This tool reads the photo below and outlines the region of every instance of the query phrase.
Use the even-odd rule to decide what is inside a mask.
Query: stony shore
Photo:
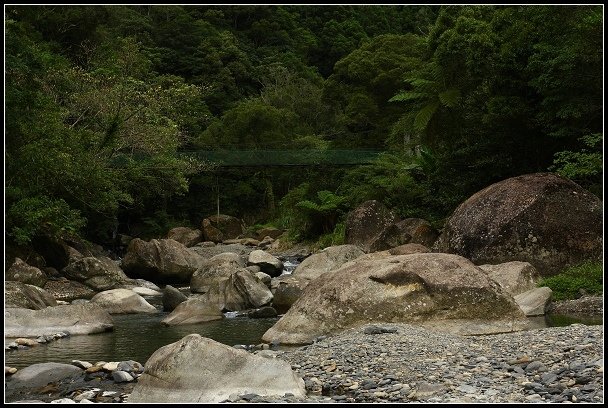
[[[366,325],[322,340],[314,344],[289,351],[280,351],[277,356],[290,362],[292,366],[305,380],[308,395],[305,401],[286,398],[276,399],[285,402],[394,402],[473,403],[580,402],[603,403],[603,326],[573,325],[486,336],[463,337],[434,332],[406,324],[389,324],[380,327],[395,333],[365,334]],[[257,397],[257,401],[273,401],[267,398]]]
[[[589,326],[580,324],[485,336],[459,336],[436,332],[406,324],[382,324],[361,326],[318,341],[311,345],[278,351],[266,350],[254,352],[269,358],[280,358],[288,361],[305,382],[307,395],[304,399],[291,396],[270,397],[251,394],[230,396],[225,402],[238,403],[327,403],[344,402],[367,403],[403,403],[414,402],[437,403],[544,403],[571,402],[603,403],[603,325]],[[134,383],[112,384],[111,391],[120,393],[121,398],[100,398],[105,389],[104,383],[97,383],[95,402],[126,402]],[[76,399],[92,389],[83,382],[78,386],[72,383],[70,395],[55,393],[53,398],[31,395],[28,402],[47,402],[61,398]]]

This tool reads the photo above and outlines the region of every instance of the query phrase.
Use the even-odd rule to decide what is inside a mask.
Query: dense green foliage
[[[567,268],[558,275],[542,279],[537,286],[544,286],[549,287],[552,291],[552,299],[557,300],[577,299],[584,293],[591,295],[601,295],[603,292],[603,265],[599,262],[591,261]]]
[[[77,235],[108,244],[119,233],[149,237],[164,235],[172,225],[199,225],[201,219],[218,211],[245,219],[248,224],[270,224],[289,229],[293,239],[320,239],[324,243],[342,242],[344,214],[366,199],[378,199],[405,217],[422,217],[439,226],[462,200],[491,183],[520,174],[550,170],[569,178],[602,196],[602,135],[603,26],[601,6],[204,6],[119,6],[7,6],[5,17],[6,64],[5,117],[6,180],[5,193],[8,238],[25,244],[38,235]],[[220,167],[195,159],[194,150],[386,149],[374,163],[361,166],[255,167]]]

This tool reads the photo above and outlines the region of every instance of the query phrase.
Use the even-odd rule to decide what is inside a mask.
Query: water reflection
[[[166,327],[159,323],[168,313],[151,314],[114,315],[114,331],[100,334],[71,336],[43,345],[28,349],[5,352],[5,365],[20,368],[36,363],[49,362],[69,363],[73,360],[85,360],[93,363],[97,361],[115,361],[134,360],[144,364],[154,351],[163,346],[179,340],[189,334],[196,333],[231,346],[237,344],[259,344],[265,331],[277,322],[278,318],[252,319],[243,317],[231,318],[199,324]]]

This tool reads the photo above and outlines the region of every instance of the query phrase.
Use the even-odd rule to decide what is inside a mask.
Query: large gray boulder
[[[235,253],[222,253],[203,261],[198,269],[192,275],[190,283],[190,289],[192,293],[204,293],[208,292],[210,288],[219,284],[229,278],[230,275],[245,266],[245,260],[240,256]]]
[[[339,268],[346,263],[366,254],[358,247],[354,245],[341,245],[337,246],[328,247],[319,252],[308,257],[302,261],[290,275],[283,275],[272,279],[271,284],[271,291],[273,295],[273,305],[279,313],[285,313],[301,295],[309,282],[331,271]]]
[[[91,299],[90,303],[98,305],[111,314],[147,313],[155,313],[159,311],[154,306],[150,304],[140,295],[129,289],[121,289],[123,288],[104,291],[97,294]]]
[[[61,305],[38,310],[32,310],[20,308],[5,308],[5,337],[34,337],[61,332],[65,332],[73,335],[99,333],[113,329],[113,320],[109,313],[98,306],[90,303],[74,305]]]
[[[191,334],[176,342],[160,348],[146,362],[144,372],[135,386],[129,398],[130,403],[216,403],[227,400],[231,394],[255,394],[266,396],[292,394],[296,397],[305,397],[304,383],[285,361],[278,359],[271,359],[258,356],[233,348],[196,334]]]
[[[277,341],[286,344],[310,344],[315,337],[334,333],[350,327],[369,322],[400,322],[430,326],[440,330],[448,330],[463,334],[485,334],[509,331],[523,328],[527,323],[522,312],[511,296],[505,292],[481,270],[465,258],[453,254],[419,253],[410,255],[388,256],[378,259],[356,260],[311,282],[300,297],[280,320],[264,334],[263,340],[268,342]]]
[[[37,286],[42,288],[48,279],[46,274],[38,268],[27,264],[27,263],[17,257],[11,266],[6,272],[5,277],[5,281],[17,281],[26,284]]]
[[[210,294],[205,294],[201,295],[196,295],[178,304],[170,314],[161,321],[161,324],[169,326],[194,324],[223,319],[222,307],[217,302],[215,299],[210,299]]]
[[[433,249],[437,251],[459,254],[478,264],[495,264],[518,260],[531,263],[542,276],[551,276],[559,273],[563,268],[590,259],[601,260],[603,245],[603,213],[601,200],[575,183],[552,173],[536,173],[510,178],[494,184],[476,193],[460,205],[450,217]]]
[[[225,280],[218,281],[216,285],[211,286],[205,294],[208,296],[208,301],[218,306],[220,310],[229,311],[237,311],[260,307],[269,304],[273,298],[272,292],[268,288],[262,281],[249,271],[245,269],[240,269],[229,275]]]
[[[122,268],[128,276],[136,278],[142,278],[157,283],[188,283],[195,270],[200,266],[204,259],[199,255],[182,244],[172,239],[162,239],[158,240],[154,239],[148,242],[135,238],[130,242],[125,256],[122,262]]]
[[[273,295],[272,305],[277,311],[280,314],[286,313],[289,309],[301,296],[304,290],[311,280],[306,278],[300,278],[297,276],[287,274],[271,279],[271,291]]]
[[[203,241],[203,232],[199,229],[193,229],[185,227],[177,227],[170,230],[167,235],[167,239],[172,239],[182,244],[187,247],[191,247]]]
[[[219,214],[203,219],[201,226],[205,241],[220,242],[226,240],[238,238],[245,233],[245,229],[243,221],[237,218],[227,215]]]
[[[258,266],[262,272],[266,273],[272,277],[275,277],[281,275],[283,268],[283,263],[276,257],[262,250],[253,250],[249,255],[247,262],[247,266]]]
[[[540,280],[540,276],[534,267],[529,262],[513,261],[495,265],[486,264],[478,266],[487,273],[489,277],[500,285],[502,289],[514,296],[536,288],[537,284]]]
[[[381,203],[375,200],[369,200],[361,204],[356,208],[348,213],[345,224],[345,243],[350,244],[357,245],[366,252],[370,252],[370,248],[378,235],[382,233],[385,229],[394,224],[398,221],[398,217]],[[375,250],[389,249],[387,248],[379,248]]]
[[[217,255],[206,261],[202,265],[193,275],[190,285],[191,293],[206,293],[210,302],[218,305],[221,310],[236,311],[259,307],[268,304],[272,299],[272,294],[269,288],[252,272],[244,268],[244,260],[238,255],[231,252]]]
[[[14,307],[30,309],[43,309],[49,306],[56,306],[57,304],[56,299],[48,292],[40,287],[19,282],[13,281],[5,281],[5,307]]]
[[[63,275],[72,280],[83,283],[96,291],[101,291],[118,288],[124,285],[131,284],[135,284],[135,281],[127,276],[114,260],[104,256],[98,257],[83,257],[72,262],[62,270]]]

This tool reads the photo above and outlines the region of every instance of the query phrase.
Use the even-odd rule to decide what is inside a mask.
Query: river
[[[162,300],[160,296],[145,296],[146,300],[157,308],[160,312],[152,314],[135,314],[113,315],[114,331],[92,335],[78,335],[64,338],[33,348],[5,351],[5,366],[21,368],[37,363],[54,362],[69,364],[73,360],[82,360],[94,363],[98,361],[118,361],[133,360],[144,364],[147,360],[158,348],[179,340],[189,334],[195,333],[231,346],[238,344],[248,345],[261,343],[261,336],[280,319],[278,318],[251,319],[246,317],[231,317],[233,313],[227,313],[225,319],[199,324],[176,326],[166,326],[159,324],[169,313],[162,311]],[[565,326],[573,323],[596,324],[603,324],[602,317],[586,319],[575,318],[566,316],[552,316],[548,315],[531,319],[536,327]],[[290,260],[285,265],[284,273],[291,273],[299,262]],[[189,295],[189,288],[180,288],[185,294]],[[5,339],[5,345],[15,339]]]

